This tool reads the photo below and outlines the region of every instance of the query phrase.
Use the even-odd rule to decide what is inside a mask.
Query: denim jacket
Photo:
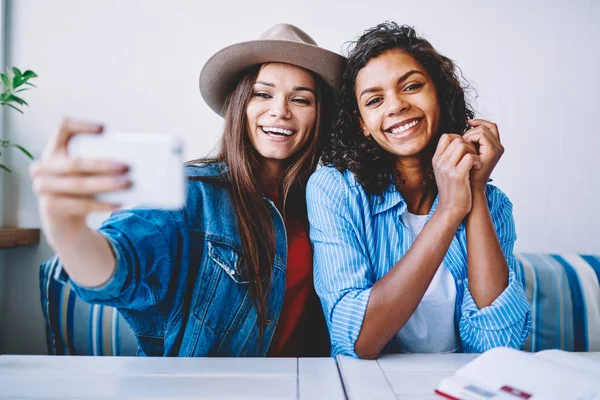
[[[116,271],[106,284],[96,288],[84,288],[72,282],[76,293],[87,302],[109,305],[118,308],[131,327],[140,345],[139,355],[156,356],[264,356],[269,348],[280,313],[285,293],[287,247],[284,221],[274,204],[268,200],[276,237],[276,248],[267,313],[267,324],[260,344],[256,309],[249,291],[247,270],[242,258],[242,247],[227,176],[222,164],[186,167],[186,176],[206,178],[188,181],[187,205],[182,209],[174,211],[136,208],[115,213],[103,223],[99,230],[109,241],[116,257]]]

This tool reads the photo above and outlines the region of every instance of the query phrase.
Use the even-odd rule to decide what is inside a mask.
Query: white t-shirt
[[[396,351],[412,353],[436,353],[455,352],[458,348],[458,343],[456,338],[454,316],[455,312],[456,290],[454,279],[449,271],[442,262],[422,299],[414,313],[403,327],[392,340],[392,346]],[[403,223],[410,229],[415,239],[420,234],[427,220],[427,215],[416,215],[405,211],[402,216]]]

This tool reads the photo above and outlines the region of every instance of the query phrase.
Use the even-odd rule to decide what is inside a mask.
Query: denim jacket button
[[[458,285],[462,285],[463,282],[462,279],[458,279],[457,282]]]
[[[271,326],[273,323],[273,321],[271,320],[266,320],[265,323],[267,326]]]

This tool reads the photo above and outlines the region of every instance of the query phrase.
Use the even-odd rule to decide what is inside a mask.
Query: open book
[[[441,380],[435,392],[440,396],[448,399],[473,400],[520,400],[524,399],[539,400],[600,400],[600,362],[584,356],[559,350],[547,350],[536,353],[529,353],[503,347],[490,350],[456,371],[455,375]]]

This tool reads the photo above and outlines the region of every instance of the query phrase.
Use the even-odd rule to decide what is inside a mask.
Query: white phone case
[[[130,167],[129,176],[133,183],[131,188],[121,191],[106,193],[98,196],[98,200],[115,204],[121,204],[125,209],[136,206],[167,209],[177,209],[185,205],[186,183],[181,141],[176,136],[168,134],[105,132],[99,135],[93,134],[77,134],[69,141],[68,150],[69,156],[78,158],[110,160],[118,161],[126,164]]]

